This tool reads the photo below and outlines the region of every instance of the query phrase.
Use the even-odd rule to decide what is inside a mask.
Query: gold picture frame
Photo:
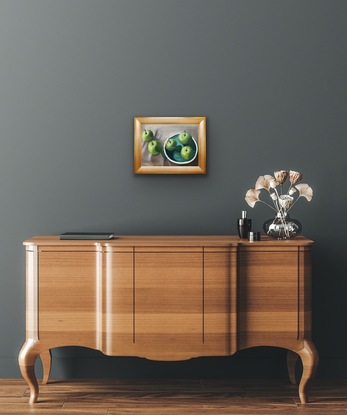
[[[134,174],[206,174],[206,117],[134,117]],[[168,145],[177,146],[172,150]],[[184,136],[187,139],[185,144]],[[183,151],[182,147],[186,147]],[[171,139],[170,143],[167,142]]]

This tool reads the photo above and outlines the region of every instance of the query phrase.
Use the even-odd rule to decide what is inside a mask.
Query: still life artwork
[[[206,117],[134,117],[134,170],[136,174],[206,174]]]

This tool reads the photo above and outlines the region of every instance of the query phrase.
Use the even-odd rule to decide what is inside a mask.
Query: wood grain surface
[[[136,356],[156,360],[184,360],[201,356],[229,356],[242,349],[258,346],[273,346],[285,348],[299,356],[304,368],[299,387],[299,395],[302,403],[308,402],[307,387],[318,365],[318,353],[311,339],[311,241],[303,236],[293,240],[279,241],[265,237],[262,241],[253,243],[231,236],[121,236],[109,241],[77,240],[60,240],[58,236],[46,236],[34,237],[24,243],[27,253],[27,337],[19,356],[20,369],[31,390],[30,404],[38,399],[38,386],[34,371],[35,361],[40,355],[44,369],[44,384],[48,381],[51,364],[50,349],[62,346],[84,346],[115,356]],[[288,361],[289,378],[293,380],[296,360],[289,354]]]
[[[36,413],[43,415],[188,415],[286,415],[303,414],[326,415],[331,414],[338,415],[347,414],[347,380],[331,381],[315,380],[311,387],[311,402],[303,406],[300,402],[296,387],[286,380],[266,379],[251,380],[247,379],[199,379],[191,380],[145,379],[139,380],[120,379],[98,380],[51,380],[49,385],[42,385],[39,400],[33,408],[27,405],[29,390],[24,380],[12,379],[1,379],[0,384],[0,414],[5,415],[22,415]]]

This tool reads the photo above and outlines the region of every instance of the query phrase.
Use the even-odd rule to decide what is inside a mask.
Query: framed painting
[[[134,172],[137,174],[206,174],[206,117],[134,117]]]

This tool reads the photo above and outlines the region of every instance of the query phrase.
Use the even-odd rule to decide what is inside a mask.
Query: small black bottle
[[[239,237],[243,239],[248,239],[248,234],[251,230],[252,226],[252,220],[247,218],[247,211],[242,211],[242,218],[239,218],[237,221],[237,226]]]

